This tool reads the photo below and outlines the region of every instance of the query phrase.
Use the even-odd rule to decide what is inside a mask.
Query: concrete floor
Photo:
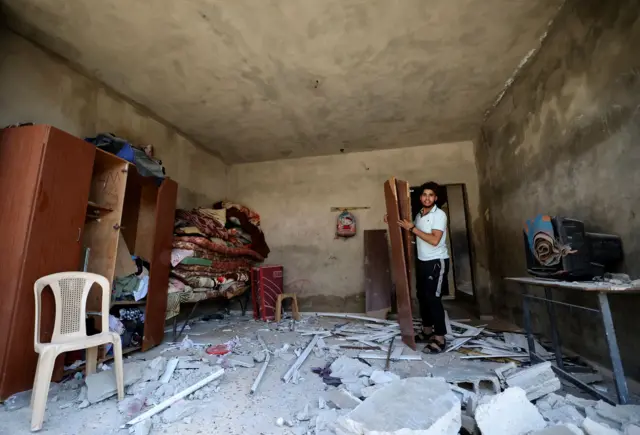
[[[291,346],[289,360],[274,355],[256,394],[250,395],[249,390],[260,369],[261,363],[252,368],[228,368],[220,380],[219,390],[200,400],[192,400],[187,402],[197,410],[187,419],[164,425],[156,418],[151,434],[179,433],[183,435],[211,433],[239,434],[305,434],[310,422],[302,422],[294,427],[281,427],[276,424],[278,417],[290,420],[309,403],[312,415],[318,413],[318,398],[326,388],[320,377],[310,371],[312,367],[322,367],[333,359],[328,350],[321,356],[311,354],[300,370],[302,378],[298,384],[286,384],[280,379],[294,361],[293,349],[303,349],[311,338],[289,330],[287,321],[280,325],[263,323],[236,314],[221,320],[195,323],[187,332],[195,344],[221,344],[237,337],[239,344],[233,353],[248,354],[261,350],[255,334],[260,334],[272,352],[287,343]],[[60,435],[93,434],[122,434],[127,432],[118,428],[130,419],[119,412],[115,397],[80,410],[75,400],[79,390],[61,391],[48,401],[43,433]],[[434,355],[418,353],[422,359],[417,361],[399,361],[391,363],[391,371],[402,377],[429,376],[430,367],[448,367],[464,364],[456,352]],[[0,435],[21,435],[30,433],[30,410],[26,407],[12,412],[0,406]],[[205,359],[204,346],[193,350],[178,350],[170,344],[171,337],[168,333],[165,343],[145,353],[134,354],[125,359],[125,363],[138,360],[150,360],[160,355],[167,357],[185,355],[195,355]],[[345,321],[306,315],[296,328],[328,328]],[[341,349],[340,355],[356,356],[359,350]],[[184,370],[177,370],[173,378],[184,383]],[[372,366],[383,369],[384,360],[370,360]],[[325,338],[327,346],[340,343],[335,337]],[[489,368],[498,363],[478,362],[476,364]],[[413,353],[408,347],[403,354]]]

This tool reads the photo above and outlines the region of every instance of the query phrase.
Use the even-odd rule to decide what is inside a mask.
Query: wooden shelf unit
[[[142,308],[145,313],[145,321],[143,341],[141,349],[145,351],[161,342],[164,334],[164,321],[166,309],[171,243],[177,186],[172,180],[165,179],[159,187],[155,178],[140,176],[134,165],[116,156],[97,149],[91,183],[90,203],[99,204],[102,210],[111,210],[98,220],[90,220],[85,223],[84,244],[89,250],[88,271],[105,276],[113,283],[115,277],[117,253],[122,247],[117,245],[124,241],[129,255],[136,255],[150,263],[148,294],[143,301],[114,301],[113,296],[109,306]],[[92,289],[87,301],[87,311],[99,311],[101,304],[101,296],[98,289]],[[104,359],[106,355],[104,346],[99,353],[99,358]],[[95,325],[99,327],[99,319],[95,319]]]
[[[33,348],[35,316],[33,285],[38,278],[52,273],[81,270],[82,247],[89,247],[87,270],[104,276],[113,284],[120,233],[130,252],[150,262],[148,294],[145,301],[134,305],[145,307],[145,323],[141,350],[147,350],[163,340],[177,184],[167,177],[159,186],[153,178],[141,177],[133,164],[98,149],[89,143],[48,125],[34,125],[0,130],[0,182],[5,186],[0,197],[3,205],[0,209],[0,258],[4,266],[0,271],[0,289],[3,299],[0,312],[0,402],[15,393],[32,387],[38,357]],[[55,312],[53,294],[44,291],[41,316],[41,339],[46,342],[52,335]],[[87,301],[87,311],[100,311],[101,294],[93,287]],[[54,380],[62,375],[63,366],[61,358],[54,372]]]

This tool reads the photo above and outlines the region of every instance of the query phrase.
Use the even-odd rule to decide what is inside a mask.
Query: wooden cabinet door
[[[33,348],[35,304],[33,286],[38,278],[53,273],[78,270],[82,245],[82,230],[85,218],[95,151],[94,146],[80,139],[54,128],[50,127],[40,171],[32,214],[22,277],[19,287],[19,312],[14,318],[10,344],[11,353],[7,367],[13,389],[17,391],[31,388],[37,361],[37,355]],[[43,295],[40,339],[45,342],[50,340],[53,330],[55,312],[53,294],[47,290]]]
[[[21,336],[26,346],[33,348],[33,337],[12,327],[14,319],[25,314],[21,312],[19,305],[19,292],[20,279],[25,262],[30,219],[34,201],[39,172],[49,128],[45,126],[30,126],[0,130],[0,186],[2,186],[0,200],[0,262],[2,266],[0,270],[0,355],[0,401],[4,400],[15,391],[10,388],[12,374],[7,370],[7,366],[14,357],[9,346],[10,338],[16,334]],[[33,320],[33,312],[28,312],[27,316]]]
[[[145,351],[154,346],[160,344],[163,338],[167,303],[168,283],[173,235],[173,231],[177,190],[177,185],[172,179],[165,179],[158,190],[155,214],[155,230],[152,255],[150,262],[150,275],[145,316],[144,336],[142,350]]]

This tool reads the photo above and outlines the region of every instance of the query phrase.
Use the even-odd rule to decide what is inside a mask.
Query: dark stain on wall
[[[618,234],[623,240],[625,259],[619,270],[640,279],[640,223],[635,216],[639,204],[640,158],[640,4],[633,0],[600,1],[594,0],[569,0],[561,10],[540,50],[521,71],[500,103],[486,119],[476,146],[483,207],[486,211],[493,304],[497,312],[517,323],[522,324],[521,298],[518,287],[504,284],[503,277],[526,274],[522,229],[525,220],[539,213],[572,217],[583,220],[590,231]],[[600,319],[591,314],[558,306],[559,323],[563,344],[587,357],[609,366],[608,355]],[[640,379],[640,342],[636,336],[640,297],[618,295],[610,298],[623,361],[627,375]],[[545,307],[534,303],[533,319],[536,330],[548,336],[549,327]],[[576,293],[556,293],[560,300],[595,307],[595,296]]]

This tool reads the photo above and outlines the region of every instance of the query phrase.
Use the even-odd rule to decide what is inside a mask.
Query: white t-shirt
[[[422,261],[426,261],[449,258],[448,248],[446,243],[447,229],[447,218],[446,213],[434,205],[430,212],[423,216],[419,212],[414,221],[415,226],[421,231],[426,233],[431,234],[433,230],[441,230],[443,234],[437,246],[433,246],[420,238],[416,236],[417,251],[418,259]]]

